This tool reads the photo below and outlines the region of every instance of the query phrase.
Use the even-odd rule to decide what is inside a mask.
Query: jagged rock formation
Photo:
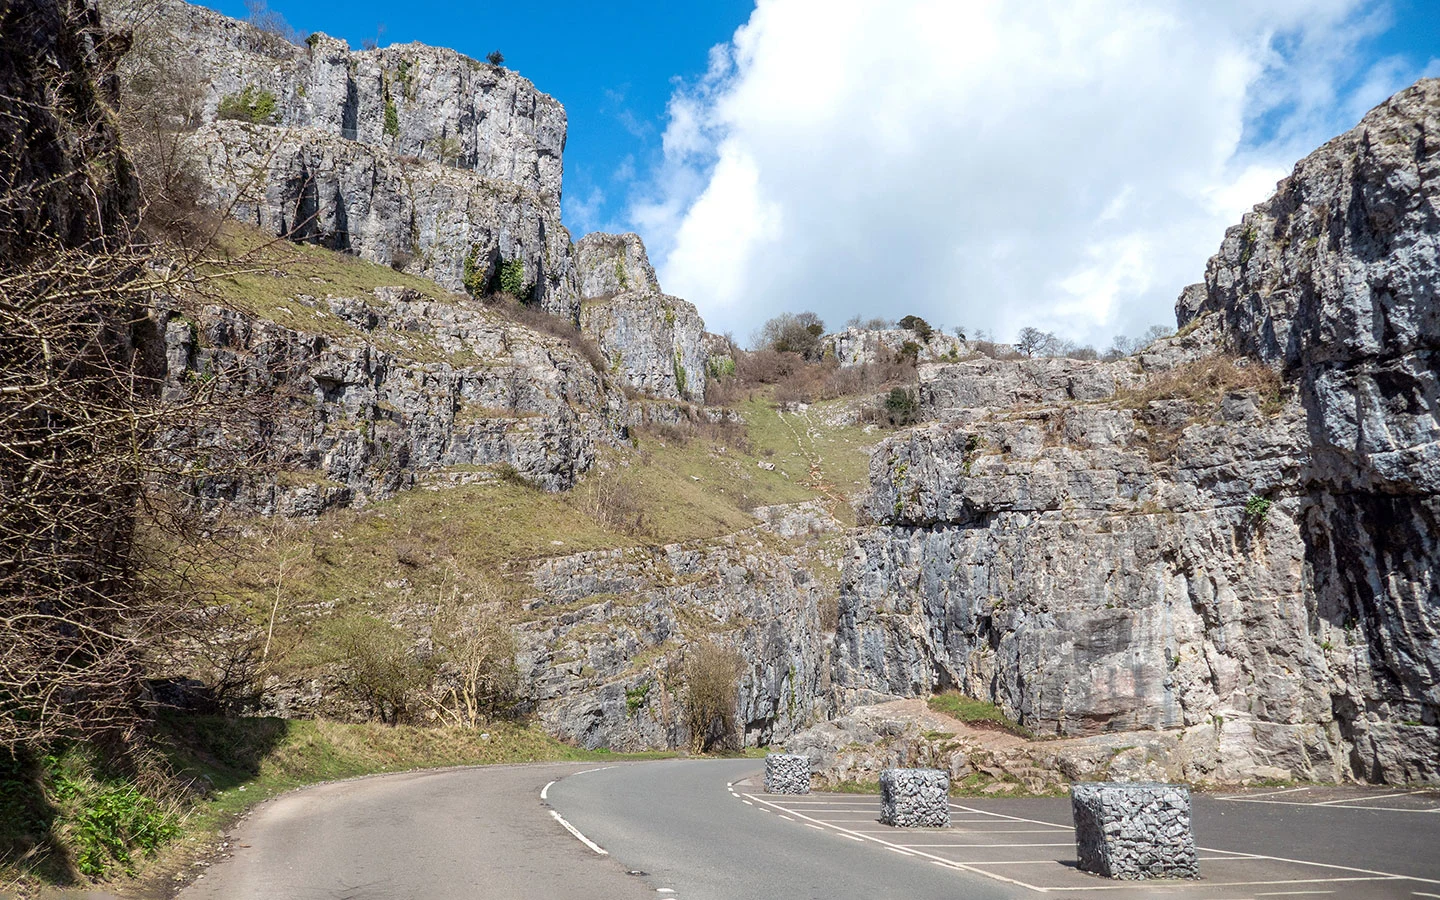
[[[582,330],[592,337],[609,360],[612,372],[639,392],[661,398],[703,402],[708,353],[704,324],[692,303],[662,293],[641,239],[636,235],[591,234],[576,244],[576,275],[582,294],[579,316]]]
[[[575,246],[575,273],[577,289],[581,298],[595,298],[629,292],[652,293],[659,292],[660,286],[643,243],[637,234],[630,233],[619,235],[596,233],[583,237]]]
[[[353,52],[345,43],[318,33],[301,46],[210,10],[175,0],[134,0],[117,7],[118,17],[164,36],[186,59],[177,71],[200,89],[200,127],[194,138],[204,161],[202,172],[215,205],[275,233],[322,244],[428,277],[453,290],[493,284],[503,261],[519,261],[536,300],[552,312],[570,314],[575,294],[569,278],[569,236],[561,224],[559,207],[566,120],[563,107],[514,72],[472,60],[453,51],[416,44]]]
[[[844,331],[823,335],[820,341],[825,353],[833,356],[841,367],[862,366],[873,366],[892,362],[912,352],[917,362],[954,361],[968,356],[971,352],[965,340],[937,331],[922,334],[907,328],[869,329],[850,327]]]
[[[162,315],[171,380],[202,373],[218,373],[237,386],[286,399],[271,421],[261,423],[276,462],[288,470],[278,483],[217,483],[210,489],[259,512],[304,515],[384,497],[411,486],[427,472],[506,465],[526,479],[549,490],[567,489],[593,463],[597,447],[620,440],[628,413],[625,402],[594,367],[562,339],[535,332],[475,303],[455,298],[446,303],[405,288],[378,288],[368,297],[295,297],[294,307],[325,317],[329,334],[309,332],[218,306],[206,306],[197,320]]]
[[[806,547],[777,545],[764,526],[719,539],[653,548],[593,552],[548,560],[534,567],[529,577],[536,595],[526,603],[535,619],[521,628],[528,648],[521,656],[534,686],[540,720],[549,732],[584,746],[631,750],[688,746],[690,736],[682,715],[684,701],[683,646],[710,637],[739,653],[743,661],[735,721],[746,745],[768,744],[832,712],[825,645],[817,607],[826,586],[811,574]]]
[[[1370,113],[1360,126],[1303,160],[1274,197],[1229,231],[1200,288],[1186,289],[1177,308],[1183,331],[1133,360],[1114,364],[1064,361],[978,362],[922,370],[922,402],[941,421],[886,441],[872,461],[873,492],[843,579],[835,679],[846,690],[914,694],[952,685],[993,702],[1037,732],[1074,736],[1135,729],[1174,729],[1172,768],[1192,780],[1234,780],[1268,776],[1396,781],[1440,779],[1440,596],[1436,586],[1437,482],[1436,287],[1440,272],[1440,152],[1431,136],[1440,128],[1440,81],[1424,81]]]
[[[300,45],[182,0],[125,0],[118,14],[182,60],[175,74],[196,84],[198,128],[190,139],[210,204],[272,234],[322,245],[432,279],[447,289],[481,295],[504,289],[560,317],[585,324],[613,363],[615,373],[642,394],[695,401],[702,397],[706,362],[703,324],[691,304],[663,295],[639,236],[594,234],[573,245],[559,215],[566,119],[563,107],[513,71],[472,60],[453,51],[414,44],[353,52],[344,42],[316,33]],[[581,298],[604,298],[593,302],[582,312]]]

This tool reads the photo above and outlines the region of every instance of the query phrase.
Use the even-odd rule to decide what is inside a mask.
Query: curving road
[[[1203,881],[1123,886],[1076,871],[1068,800],[959,800],[952,803],[953,829],[890,829],[877,823],[878,797],[850,795],[766,796],[755,785],[759,760],[674,760],[610,765],[550,764],[443,770],[352,780],[299,791],[261,805],[231,835],[231,854],[180,895],[183,900],[431,900],[552,897],[567,900],[749,900],[772,897],[844,900],[1034,897],[1146,898],[1164,895],[1213,900],[1271,897],[1440,898],[1440,792],[1298,788],[1194,799]]]

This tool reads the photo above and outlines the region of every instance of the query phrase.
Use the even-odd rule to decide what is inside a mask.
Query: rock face
[[[213,202],[234,217],[274,234],[307,241],[429,278],[450,290],[498,290],[503,265],[519,263],[523,270],[523,298],[554,314],[573,319],[573,293],[569,284],[568,234],[559,223],[558,206],[516,183],[484,178],[471,171],[397,155],[314,128],[285,128],[219,120],[200,129],[192,140],[203,160],[201,173]]]
[[[639,236],[594,234],[573,245],[559,215],[566,118],[563,106],[512,71],[418,43],[354,52],[343,42],[318,33],[300,44],[180,0],[125,0],[116,7],[115,17],[145,32],[176,60],[174,77],[189,79],[198,93],[196,129],[188,140],[209,204],[274,235],[310,242],[432,279],[447,289],[481,295],[503,290],[580,325],[582,298],[595,298],[585,323],[624,380],[639,392],[667,399],[701,399],[708,354],[703,325],[692,304],[663,295]]]
[[[878,329],[866,329],[851,327],[843,331],[822,336],[821,341],[826,353],[833,355],[841,367],[870,366],[892,362],[903,354],[913,352],[917,362],[954,361],[969,355],[970,351],[965,341],[938,331],[922,334],[906,328]]]
[[[744,662],[738,681],[736,723],[745,745],[771,744],[832,711],[825,643],[820,632],[818,603],[825,586],[810,573],[804,552],[782,552],[762,527],[718,539],[663,547],[591,552],[546,560],[530,572],[535,596],[526,602],[531,619],[520,627],[525,646],[520,659],[534,687],[540,722],[553,734],[587,747],[626,750],[688,746],[690,735],[684,720],[683,667],[687,649],[703,639],[734,649]]]
[[[529,330],[470,300],[440,301],[403,288],[378,288],[370,297],[296,297],[293,318],[306,311],[329,333],[315,333],[216,306],[205,307],[196,320],[170,316],[163,320],[170,380],[215,372],[237,387],[282,398],[271,419],[258,425],[267,435],[274,462],[288,469],[277,483],[216,483],[211,489],[257,512],[312,516],[332,507],[374,500],[414,485],[424,474],[443,469],[508,466],[525,479],[552,491],[568,488],[593,462],[597,447],[622,437],[626,402],[589,363],[562,340]]]
[[[835,680],[844,691],[911,695],[951,686],[994,702],[1035,732],[1071,737],[1137,729],[1175,730],[1185,747],[1186,778],[1231,781],[1271,776],[1389,781],[1440,780],[1440,591],[1436,591],[1437,465],[1436,302],[1440,152],[1429,136],[1440,126],[1440,82],[1426,81],[1399,95],[1300,164],[1275,195],[1229,232],[1200,289],[1187,289],[1178,306],[1182,333],[1122,363],[987,360],[922,368],[922,406],[941,421],[892,438],[872,457],[872,492],[843,578]]]
[[[575,246],[575,260],[576,286],[581,298],[592,298],[629,292],[648,293],[659,292],[660,286],[641,239],[636,234],[613,235],[601,233],[593,233],[582,238]]]

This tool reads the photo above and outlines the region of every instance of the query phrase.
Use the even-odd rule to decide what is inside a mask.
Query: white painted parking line
[[[875,821],[827,820],[825,812],[847,812],[811,802],[803,813],[793,801],[783,805],[751,794],[743,798],[789,813],[806,826],[835,833],[852,840],[873,842],[901,854],[925,858],[934,864],[979,875],[1039,893],[1085,892],[1135,889],[1133,884],[1091,884],[1063,886],[1040,886],[989,869],[1007,866],[1055,867],[1058,859],[1004,860],[954,860],[935,855],[930,849],[955,854],[969,849],[1074,848],[1073,840],[1062,843],[965,843],[963,838],[985,837],[991,834],[1049,834],[1060,837],[1054,829],[1073,832],[1073,826],[1003,814],[952,803],[952,809],[975,816],[965,821],[1000,825],[1033,824],[1042,828],[1003,828],[918,829],[908,833],[917,840],[905,840],[900,829],[854,827]],[[1221,881],[1207,880],[1193,888],[1220,888],[1295,887],[1251,896],[1280,896],[1329,895],[1337,892],[1326,888],[1356,882],[1399,880],[1439,885],[1440,881],[1354,867],[1197,846],[1205,854],[1199,859],[1216,863],[1275,862],[1326,871],[1309,878],[1264,879],[1246,880]],[[1440,895],[1415,892],[1413,896],[1440,899]],[[957,840],[944,843],[927,842],[954,836]]]
[[[1236,797],[1229,798],[1216,798],[1232,802],[1284,805],[1312,807],[1321,807],[1340,810],[1358,809],[1380,811],[1415,813],[1429,813],[1440,812],[1440,807],[1429,808],[1425,809],[1379,806],[1334,806],[1312,802],[1260,799],[1252,799]],[[1384,797],[1367,799],[1385,799]]]
[[[1371,801],[1384,801],[1399,797],[1432,792],[1432,788],[1400,793],[1393,793],[1355,798],[1343,799],[1317,803],[1313,805],[1321,807],[1335,806],[1341,804]]]
[[[1247,798],[1252,799],[1271,796],[1275,796],[1312,789],[1308,786],[1297,787],[1254,794],[1236,795],[1232,797],[1220,797],[1214,798],[1223,800]]]

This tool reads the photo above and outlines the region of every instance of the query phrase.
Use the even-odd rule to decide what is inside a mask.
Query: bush
[[[692,748],[699,752],[732,749],[738,746],[737,721],[737,692],[743,661],[734,650],[705,640],[694,645],[686,657],[684,669],[685,689],[685,722],[690,732]]]
[[[489,64],[496,67],[504,66],[505,58],[502,52],[497,49],[487,54],[486,59]]]
[[[757,337],[757,349],[766,349],[781,353],[796,353],[807,359],[818,360],[823,352],[820,339],[824,332],[824,323],[815,313],[806,311],[798,314],[784,313],[769,320],[763,325]]]
[[[430,673],[411,656],[408,636],[395,626],[371,616],[361,616],[336,622],[330,637],[336,661],[341,667],[340,682],[352,696],[369,707],[372,714],[387,724],[397,724],[410,714],[416,692],[428,682]]]
[[[442,715],[461,726],[474,727],[512,709],[521,699],[522,677],[516,661],[518,645],[514,631],[503,612],[498,594],[486,584],[474,586],[472,597],[462,599],[455,590],[440,600],[433,621],[431,636],[444,694],[437,704]]]
[[[1254,525],[1258,525],[1264,522],[1273,503],[1268,499],[1255,495],[1251,495],[1246,502],[1244,510],[1247,519]]]
[[[884,401],[884,419],[888,425],[899,427],[913,424],[918,420],[919,412],[919,403],[914,391],[899,387],[891,389]]]
[[[530,292],[530,286],[526,281],[524,262],[518,258],[503,261],[500,267],[499,276],[499,287],[500,291],[522,299],[526,298]]]
[[[928,343],[934,333],[933,327],[924,319],[913,315],[908,315],[898,320],[899,327],[915,332],[922,342]]]
[[[398,111],[393,99],[387,96],[385,104],[383,131],[385,135],[392,137],[398,137],[400,130],[398,116]]]
[[[224,96],[219,102],[217,114],[220,119],[244,121],[254,124],[273,124],[278,121],[277,98],[272,92],[248,84],[241,92]]]

